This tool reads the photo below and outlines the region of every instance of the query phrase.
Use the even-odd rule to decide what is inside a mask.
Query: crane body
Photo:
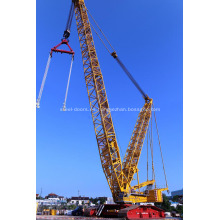
[[[132,136],[122,164],[119,149],[113,124],[103,79],[93,40],[92,32],[84,0],[74,0],[75,8],[75,15],[79,40],[80,44],[82,57],[83,61],[84,73],[91,110],[96,137],[101,160],[102,167],[111,191],[115,202],[129,203],[152,202],[162,202],[162,191],[167,190],[166,188],[151,190],[147,194],[138,192],[138,195],[131,192],[139,187],[131,187],[131,182],[135,173],[137,173],[137,167],[151,115],[151,109],[153,100],[146,95],[145,96],[145,102],[143,107],[139,114]],[[138,185],[142,187],[149,185],[152,185],[153,181],[147,181]],[[114,54],[114,59],[118,56]]]
[[[70,11],[66,27],[61,44],[67,44],[71,52],[68,51],[63,53],[75,54],[68,44],[68,39],[70,35],[70,29],[73,17],[73,14],[75,14],[76,23],[82,58],[84,71],[84,76],[86,84],[95,133],[102,167],[114,200],[116,204],[113,206],[100,206],[98,210],[95,212],[97,216],[109,216],[110,211],[113,217],[115,215],[128,217],[129,213],[133,216],[132,212],[135,210],[147,218],[156,217],[163,217],[164,213],[163,211],[153,206],[135,206],[131,204],[159,202],[163,202],[162,192],[169,189],[167,185],[165,188],[153,188],[154,184],[156,187],[155,177],[142,183],[139,183],[139,178],[137,185],[131,186],[131,183],[136,173],[138,178],[138,164],[144,142],[149,126],[152,115],[152,110],[153,100],[146,95],[133,78],[124,65],[120,61],[116,52],[114,51],[111,53],[112,57],[116,60],[141,93],[144,99],[144,105],[139,114],[128,146],[123,160],[121,160],[120,152],[111,115],[102,73],[99,63],[94,43],[90,22],[84,0],[72,0]],[[62,52],[55,47],[51,51],[51,58],[52,56],[52,52]],[[150,186],[149,187],[141,191],[142,188]],[[116,210],[115,212],[108,210]]]

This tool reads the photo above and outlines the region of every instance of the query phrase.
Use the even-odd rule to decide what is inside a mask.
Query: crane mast
[[[89,20],[85,5],[83,0],[75,1],[75,15],[78,33],[82,56],[83,61],[84,73],[87,89],[90,105],[96,137],[103,170],[112,193],[114,198],[115,198],[122,189],[122,166],[121,159],[111,115],[102,74],[101,71],[95,48],[92,34]]]

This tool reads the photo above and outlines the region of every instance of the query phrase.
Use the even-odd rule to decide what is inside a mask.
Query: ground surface
[[[99,218],[93,217],[77,216],[59,216],[43,215],[38,215],[37,214],[36,219],[43,220],[49,220],[47,219],[54,220],[90,220],[94,219],[105,220],[113,220],[113,218]],[[122,220],[124,219],[118,218],[116,219],[118,220]],[[114,220],[116,220],[115,218]]]
[[[47,219],[52,220],[91,220],[95,219],[104,220],[125,220],[121,218],[100,218],[92,217],[76,216],[59,216],[43,215],[38,215],[37,214],[36,219],[43,220],[49,220]],[[155,219],[158,220],[164,220],[169,219],[176,220],[180,220],[180,218],[163,218],[159,219]],[[153,220],[152,218],[151,220]]]

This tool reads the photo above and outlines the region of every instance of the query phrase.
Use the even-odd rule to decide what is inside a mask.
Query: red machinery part
[[[149,205],[141,205],[121,204],[106,204],[101,206],[103,206],[102,210],[99,216],[101,217],[108,218],[124,218],[128,220],[148,219],[165,218],[165,211],[155,206]],[[86,209],[84,214],[87,216],[93,217],[97,216],[98,211],[100,208],[100,206],[99,207],[95,207]]]
[[[92,217],[96,217],[97,209],[96,205],[95,207],[89,207],[84,210],[84,216]]]
[[[74,52],[70,46],[67,39],[62,39],[61,43],[60,43],[51,49],[51,53],[50,53],[52,57],[52,54],[53,52],[62,53],[60,54],[64,53],[71,54],[73,57],[75,53]],[[64,44],[67,45],[69,49],[69,50],[58,49],[58,47],[59,47]]]
[[[136,219],[147,219],[164,218],[165,216],[165,211],[155,206],[149,205],[131,205],[131,206],[124,209],[121,209],[118,213],[118,217],[125,218],[129,220]]]

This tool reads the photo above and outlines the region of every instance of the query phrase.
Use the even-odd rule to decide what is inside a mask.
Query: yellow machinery
[[[56,215],[57,211],[56,209],[51,209],[50,211],[50,215]]]
[[[37,215],[38,207],[38,202],[36,202],[36,213]]]
[[[97,56],[92,34],[91,27],[88,17],[88,11],[83,0],[72,0],[71,8],[66,30],[63,35],[66,40],[70,35],[70,28],[73,14],[75,11],[75,16],[83,63],[84,73],[87,89],[91,112],[101,161],[102,167],[115,202],[118,203],[132,203],[157,202],[162,202],[162,192],[166,190],[168,191],[168,186],[166,182],[166,188],[156,188],[155,175],[153,175],[152,180],[148,180],[140,184],[138,179],[138,184],[134,186],[130,186],[135,173],[138,177],[138,168],[137,168],[144,141],[152,114],[151,109],[153,105],[153,100],[144,93],[119,59],[115,51],[111,53],[113,57],[119,64],[142,94],[144,98],[144,106],[140,112],[127,149],[123,161],[121,159],[119,149],[113,124],[105,87],[101,70]],[[150,187],[145,190],[140,190],[147,186]],[[65,52],[74,55],[74,53],[71,49],[71,52]],[[38,107],[39,105],[39,98],[38,100]],[[44,84],[45,80],[41,83]],[[65,43],[67,41],[61,41]]]
[[[144,106],[138,116],[138,118],[128,146],[123,162],[121,160],[117,141],[110,111],[102,74],[96,52],[91,29],[86,7],[84,1],[85,0],[75,0],[75,14],[79,40],[80,44],[83,62],[85,78],[90,105],[96,137],[101,160],[102,167],[111,191],[115,202],[133,203],[148,202],[162,202],[162,191],[169,189],[167,188],[149,190],[148,192],[140,192],[136,193],[136,190],[146,186],[154,184],[155,180],[146,181],[135,186],[130,185],[134,175],[138,170],[137,166],[150,120],[151,116],[151,109],[153,100],[146,96]],[[117,58],[117,54],[114,52],[112,57]]]

